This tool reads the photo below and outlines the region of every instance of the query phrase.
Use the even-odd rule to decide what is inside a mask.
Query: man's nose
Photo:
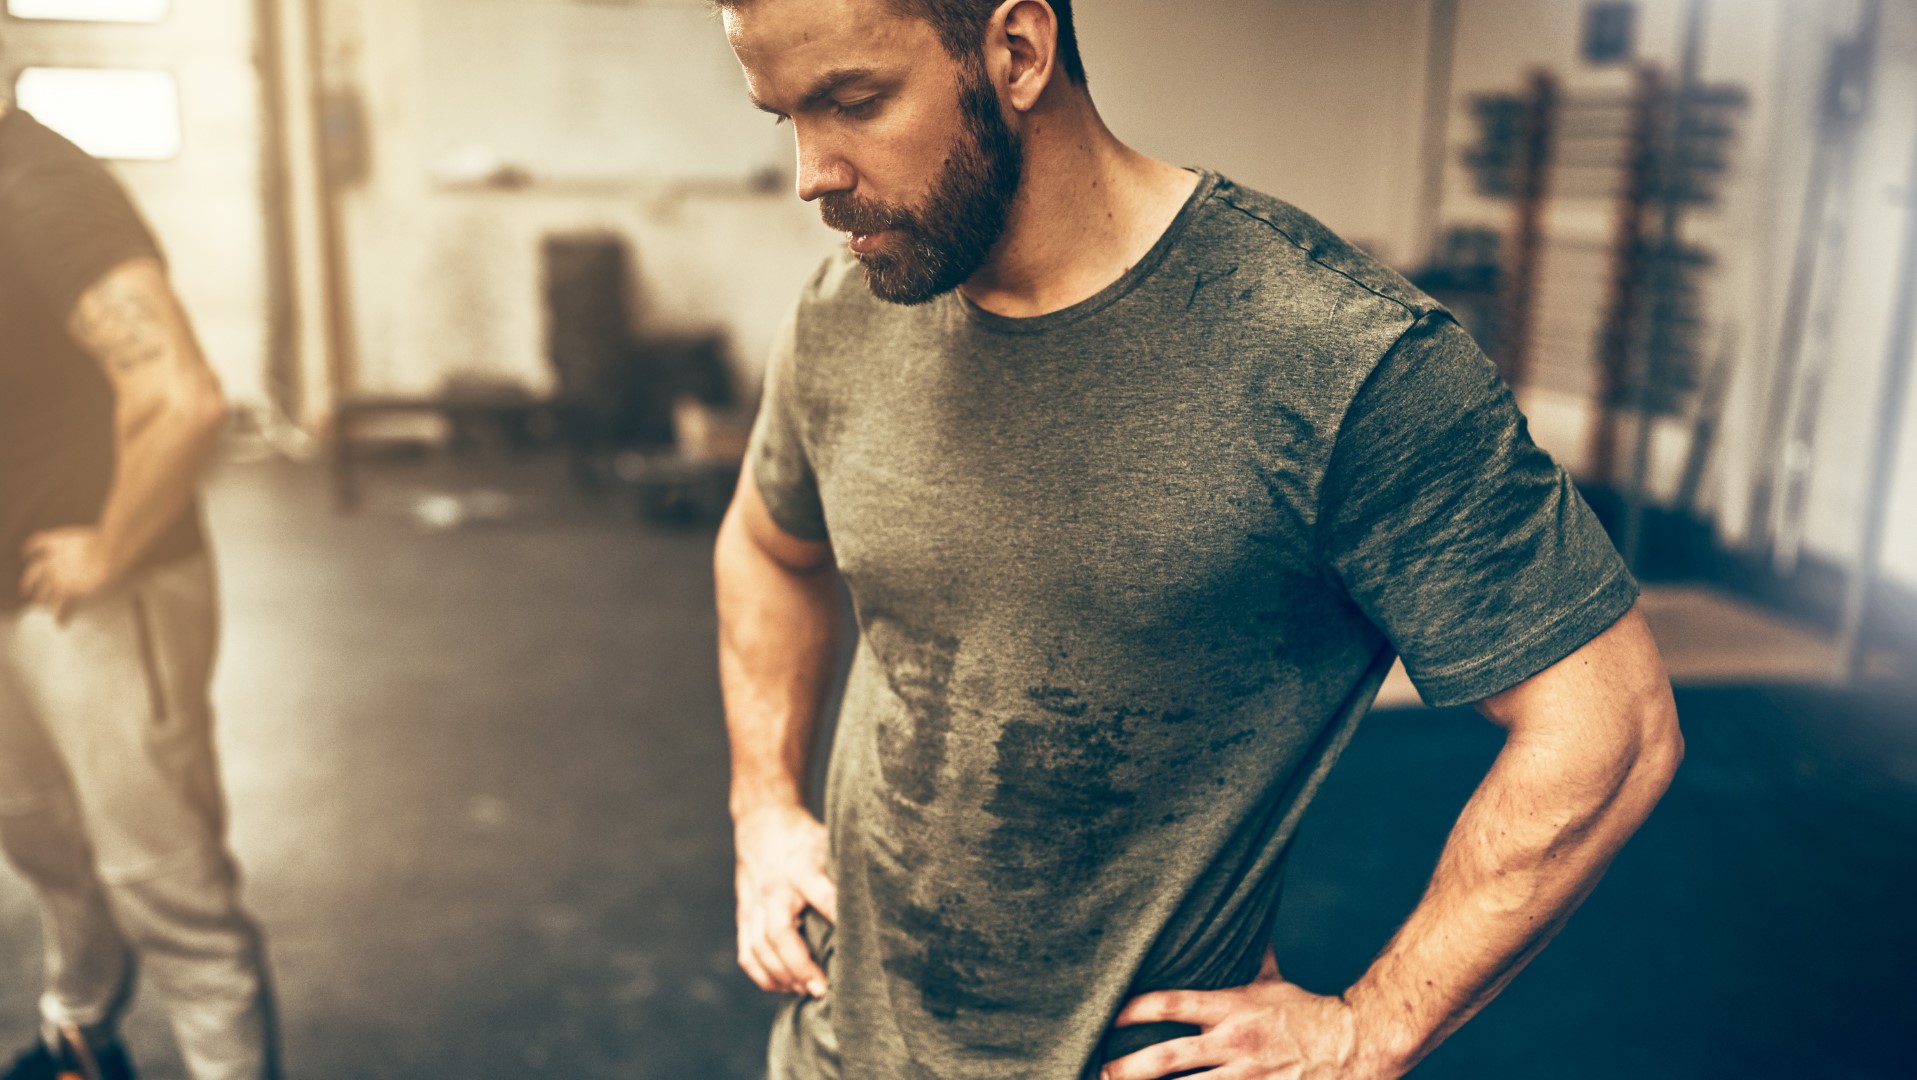
[[[831,193],[852,190],[856,176],[849,163],[825,140],[806,138],[800,135],[797,139],[796,189],[799,199],[809,202]]]

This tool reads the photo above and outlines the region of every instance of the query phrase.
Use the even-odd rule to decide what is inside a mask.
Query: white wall
[[[721,331],[731,338],[741,382],[752,392],[768,348],[801,283],[835,239],[783,182],[763,193],[746,184],[750,172],[785,167],[786,135],[749,107],[736,63],[702,0],[634,5],[553,4],[547,0],[477,0],[471,24],[449,40],[440,29],[458,16],[441,1],[401,4],[380,0],[327,0],[327,79],[361,93],[372,138],[367,179],[345,195],[345,226],[357,360],[351,389],[363,392],[430,393],[452,377],[476,375],[516,382],[538,393],[549,388],[538,246],[547,233],[609,228],[627,237],[635,250],[638,329],[659,332]],[[447,180],[461,157],[524,169],[532,183],[511,190]],[[684,83],[684,92],[670,99],[656,91],[628,102],[613,92],[648,85],[643,68],[664,54],[675,57],[670,76],[652,74],[651,84]],[[500,91],[463,98],[457,91],[503,49],[514,56],[498,73]]]
[[[1245,185],[1290,201],[1388,262],[1415,259],[1427,6],[1422,0],[1079,0],[1074,9],[1092,93],[1113,132],[1144,152],[1185,165],[1209,166]]]
[[[531,166],[544,179],[631,181],[697,179],[733,180],[784,161],[789,136],[742,102],[742,79],[722,36],[719,22],[706,0],[652,0],[643,4],[553,3],[549,0],[415,0],[430,31],[421,40],[420,114],[427,153],[435,157],[462,147],[488,149],[502,158]]]

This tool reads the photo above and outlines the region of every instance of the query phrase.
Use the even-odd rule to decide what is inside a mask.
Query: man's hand
[[[1117,1016],[1115,1026],[1160,1022],[1186,1023],[1203,1029],[1201,1034],[1160,1043],[1106,1065],[1100,1080],[1149,1080],[1189,1074],[1219,1080],[1366,1080],[1401,1075],[1369,1058],[1355,1010],[1341,998],[1318,996],[1282,979],[1274,956],[1268,952],[1258,978],[1247,986],[1219,991],[1166,991],[1146,994],[1132,1000]]]
[[[798,806],[770,805],[741,816],[735,824],[738,963],[760,989],[823,996],[827,988],[825,975],[798,930],[799,917],[808,906],[833,923],[837,921],[835,887],[826,872],[828,843],[825,827],[808,812]]]
[[[30,536],[22,547],[24,570],[20,584],[20,592],[31,603],[47,607],[63,623],[74,606],[102,591],[114,582],[118,574],[111,564],[97,529],[90,527],[70,527],[43,531]]]

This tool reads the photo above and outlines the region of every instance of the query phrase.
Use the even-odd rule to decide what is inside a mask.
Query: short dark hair
[[[934,28],[946,52],[956,60],[966,63],[979,55],[990,18],[1003,0],[885,0],[900,15],[924,20]],[[1077,43],[1070,0],[1047,0],[1056,17],[1058,28],[1058,59],[1069,79],[1082,86],[1087,84],[1086,73]],[[750,0],[712,0],[719,9],[744,7]]]

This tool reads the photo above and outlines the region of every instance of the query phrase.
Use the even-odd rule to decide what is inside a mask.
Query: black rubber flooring
[[[293,1076],[307,1080],[402,1078],[756,1078],[771,1005],[732,967],[730,865],[706,530],[642,528],[619,501],[584,502],[548,466],[382,468],[363,514],[334,517],[317,469],[272,464],[227,467],[209,501],[224,576],[227,635],[218,691],[236,844],[250,872],[250,898],[273,936]],[[1513,986],[1415,1075],[1431,1077],[1910,1077],[1917,1057],[1917,709],[1907,692],[1862,696],[1752,687],[1681,694],[1690,754],[1675,790],[1567,931]],[[1368,720],[1308,819],[1296,851],[1278,944],[1287,975],[1317,990],[1336,990],[1357,974],[1416,899],[1452,818],[1497,750],[1496,731],[1466,710],[1382,712]],[[25,1037],[37,988],[39,936],[32,902],[13,877],[0,876],[0,1024]],[[158,1011],[144,1001],[128,1032],[151,1080],[180,1078]],[[479,522],[431,528],[415,514],[420,495],[481,487],[498,493],[459,505]]]

